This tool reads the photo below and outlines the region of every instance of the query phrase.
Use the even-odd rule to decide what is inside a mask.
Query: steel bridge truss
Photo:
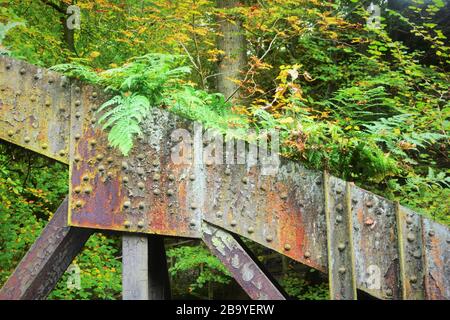
[[[181,145],[171,135],[175,128],[192,134],[192,142],[178,152],[189,154],[193,161],[200,156],[195,150],[204,150],[208,144],[195,132],[194,123],[159,108],[154,108],[151,116],[143,124],[144,135],[139,138],[128,157],[108,146],[107,134],[97,124],[97,109],[108,98],[102,89],[8,57],[0,57],[0,138],[69,165],[70,171],[69,194],[43,232],[0,291],[0,299],[42,299],[47,296],[93,232],[106,229],[123,233],[123,299],[164,299],[169,297],[167,267],[162,236],[171,236],[202,239],[213,254],[221,260],[251,299],[286,299],[284,293],[239,238],[244,237],[308,266],[328,274],[331,299],[357,299],[357,289],[381,299],[450,299],[449,229],[406,208],[326,173],[308,170],[299,163],[282,158],[276,175],[265,175],[260,165],[232,164],[173,163],[171,153]]]

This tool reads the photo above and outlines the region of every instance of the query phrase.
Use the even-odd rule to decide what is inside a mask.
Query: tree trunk
[[[219,34],[217,38],[217,43],[218,49],[223,51],[224,53],[218,63],[217,89],[220,92],[234,104],[238,104],[243,102],[242,93],[238,90],[239,86],[231,80],[241,80],[243,77],[243,71],[247,64],[246,45],[246,41],[241,21],[237,18],[233,18],[232,22],[229,21],[230,17],[228,14],[227,18],[221,17],[218,20],[219,30]],[[240,0],[217,0],[217,7],[220,9],[232,8],[241,5]]]

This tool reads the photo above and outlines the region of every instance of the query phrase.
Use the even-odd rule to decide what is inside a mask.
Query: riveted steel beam
[[[352,195],[351,200],[352,204],[353,226],[353,241],[355,260],[355,267],[357,278],[357,284],[358,288],[374,296],[384,299],[401,299],[401,292],[399,282],[399,276],[400,272],[397,233],[397,227],[395,209],[394,203],[376,195],[354,186],[352,189]]]
[[[258,300],[285,300],[285,296],[268,276],[257,261],[255,261],[242,244],[237,241],[232,234],[222,229],[216,227],[206,222],[202,222],[202,238],[211,251],[225,266],[228,269],[235,279],[247,293],[251,299]]]
[[[6,57],[0,57],[0,138],[67,164],[69,148],[68,142],[69,134],[70,100],[69,80],[56,73],[29,64],[25,62]]]
[[[357,296],[356,287],[356,282],[353,252],[354,254],[352,236],[353,230],[352,226],[351,193],[351,184],[343,181],[335,177],[330,177],[328,173],[324,171],[325,209],[327,222],[328,264],[328,271],[330,287],[330,295],[331,299],[342,300],[356,300]]]
[[[424,270],[423,251],[422,228],[422,224],[420,216],[416,214],[411,210],[396,203],[395,205],[397,218],[397,232],[399,252],[401,293],[401,298],[405,300],[422,300],[425,298],[424,283]]]
[[[41,234],[4,285],[0,291],[0,300],[27,300],[31,299],[36,300],[45,299],[57,283],[60,278],[80,251],[92,233],[92,230],[67,227],[67,216],[68,200],[66,198],[58,209]]]
[[[424,248],[423,253],[425,261],[425,283],[426,299],[433,300],[450,300],[450,233],[448,228],[422,216],[422,231]]]

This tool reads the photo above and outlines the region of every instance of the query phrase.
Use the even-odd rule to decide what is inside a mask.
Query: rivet
[[[304,257],[308,259],[309,258],[311,257],[311,253],[308,251],[307,250],[304,254]]]
[[[6,67],[7,70],[10,70],[12,66],[11,64],[7,64]]]
[[[85,175],[86,176],[83,176],[82,180],[86,182],[89,181],[89,176]]]
[[[124,208],[126,209],[130,208],[131,204],[131,202],[129,201],[125,201],[123,205]]]
[[[54,79],[50,78],[48,81],[49,84],[53,84],[54,83]]]
[[[346,247],[347,246],[343,243],[339,243],[338,247],[339,251],[343,251]]]
[[[190,208],[194,210],[197,209],[197,204],[196,203],[192,203],[190,207],[192,207]]]
[[[237,221],[236,220],[232,220],[230,223],[231,226],[234,227],[237,225]]]
[[[74,161],[78,163],[80,160],[81,162],[81,159],[79,155],[75,155],[74,160]]]
[[[13,130],[9,130],[7,134],[8,134],[9,137],[12,137],[14,135],[14,131]]]
[[[107,177],[110,178],[114,177],[113,176],[113,172],[109,171],[107,173]]]
[[[97,120],[95,117],[92,117],[90,122],[92,123],[90,124],[96,124]]]
[[[145,159],[145,155],[144,154],[140,154],[137,156],[138,160],[144,160]]]
[[[24,139],[25,143],[29,143],[30,141],[30,137],[26,136]]]
[[[137,171],[138,176],[142,177],[145,173],[144,169],[140,168],[138,168]]]
[[[409,225],[413,223],[413,219],[412,218],[408,216],[406,219],[406,223]]]
[[[420,250],[417,250],[413,252],[413,254],[414,258],[418,259],[422,258],[422,254]]]
[[[225,170],[225,175],[229,176],[230,174],[231,176],[231,169],[227,168]]]
[[[254,228],[252,227],[248,227],[247,232],[250,234],[254,233]]]
[[[190,223],[191,226],[195,226],[196,225],[196,221],[195,220],[191,220]]]
[[[267,235],[269,236],[266,236],[266,241],[268,242],[272,242],[273,241],[273,237],[271,235]]]
[[[26,71],[25,68],[21,68],[19,72],[21,75],[25,74]]]
[[[76,118],[80,118],[81,117],[81,113],[80,112],[76,112],[75,115]]]
[[[39,80],[40,79],[40,75],[39,74],[35,74],[34,77],[35,80]]]
[[[145,203],[144,202],[140,202],[138,205],[139,209],[143,210],[145,207]]]
[[[92,94],[92,97],[95,98],[97,97],[97,92],[94,91]]]
[[[123,161],[121,164],[121,167],[123,170],[127,170],[128,169],[128,165],[127,162]]]
[[[289,244],[285,244],[284,249],[284,250],[289,251],[291,250],[291,246]]]
[[[46,107],[50,107],[51,106],[51,102],[48,100],[46,100],[45,105]]]
[[[97,143],[95,139],[94,139],[90,141],[90,144],[92,147],[96,145],[96,143]]]
[[[159,161],[158,160],[154,160],[152,164],[154,165],[152,166],[156,166],[154,167],[159,166]]]
[[[144,222],[143,221],[139,221],[138,224],[138,228],[141,228],[141,230],[144,226]]]
[[[108,165],[109,164],[113,163],[113,158],[112,157],[108,157],[106,161],[107,161]]]
[[[417,277],[415,276],[411,276],[410,281],[412,283],[416,283],[417,281]]]
[[[105,167],[102,165],[101,164],[98,168],[98,169],[100,172],[104,172],[105,171]]]
[[[287,193],[282,193],[280,196],[280,198],[284,200],[287,199],[288,196]]]
[[[196,178],[194,174],[191,174],[189,177],[190,180],[192,181],[196,179]]]
[[[76,140],[78,140],[82,137],[81,136],[80,134],[76,134],[75,137]]]
[[[344,267],[340,267],[338,270],[339,273],[341,274],[345,274],[346,272],[346,268]]]
[[[409,242],[413,242],[415,240],[415,236],[414,234],[410,232],[410,233],[407,234],[407,239]]]
[[[174,193],[175,192],[171,189],[168,189],[166,193],[168,196],[172,196]]]
[[[30,99],[31,102],[35,102],[36,100],[36,99],[33,95]]]
[[[84,193],[87,194],[91,194],[92,192],[92,188],[88,187],[84,189]]]
[[[79,194],[81,192],[81,188],[79,187],[75,187],[74,190],[75,193]]]
[[[153,192],[153,194],[158,195],[160,194],[160,190],[158,189],[154,189]]]
[[[125,177],[122,177],[122,182],[126,184],[127,183],[129,182],[129,178],[127,176],[123,176]]]
[[[154,182],[155,181],[158,181],[160,178],[160,174],[156,173],[155,173],[152,178]]]
[[[64,150],[60,150],[59,153],[59,155],[62,157],[66,155],[64,154],[66,154]]]
[[[260,188],[260,190],[265,191],[267,191],[266,187],[264,186],[266,185],[261,185]]]
[[[368,201],[367,203],[366,201],[366,207],[369,208],[373,207],[373,202],[372,201]]]
[[[125,222],[124,220],[124,224],[125,228],[129,228],[131,225],[130,221],[126,220]]]
[[[139,182],[137,185],[139,189],[143,190],[145,188],[145,184],[143,182]]]
[[[342,212],[343,210],[343,205],[340,203],[336,205],[336,209],[338,212]]]
[[[386,296],[391,297],[393,294],[392,289],[388,288],[387,290],[386,288],[385,294],[386,292]]]
[[[171,173],[168,177],[169,180],[171,181],[175,181],[175,176],[172,174]]]
[[[243,177],[242,180],[243,183],[246,184],[248,183],[248,178],[247,177]]]
[[[336,218],[336,222],[338,223],[342,222],[343,218],[342,219],[342,215],[337,215]]]
[[[96,157],[96,158],[98,161],[102,161],[104,157],[103,154],[98,154]]]
[[[341,188],[337,188],[336,190],[336,194],[342,194],[343,190]]]
[[[75,205],[76,205],[77,208],[80,208],[82,206],[82,202],[81,201],[77,201]]]
[[[433,237],[435,234],[434,230],[430,230],[428,234],[430,237]]]

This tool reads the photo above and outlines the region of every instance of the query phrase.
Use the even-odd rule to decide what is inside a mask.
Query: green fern
[[[139,124],[150,114],[150,108],[151,108],[149,100],[144,96],[136,94],[128,95],[118,95],[109,100],[102,105],[97,112],[98,113],[107,110],[100,118],[98,122],[103,123],[103,129],[110,129],[108,136],[108,140],[111,146],[119,148],[124,155],[128,155],[133,145],[133,136],[142,134]]]

